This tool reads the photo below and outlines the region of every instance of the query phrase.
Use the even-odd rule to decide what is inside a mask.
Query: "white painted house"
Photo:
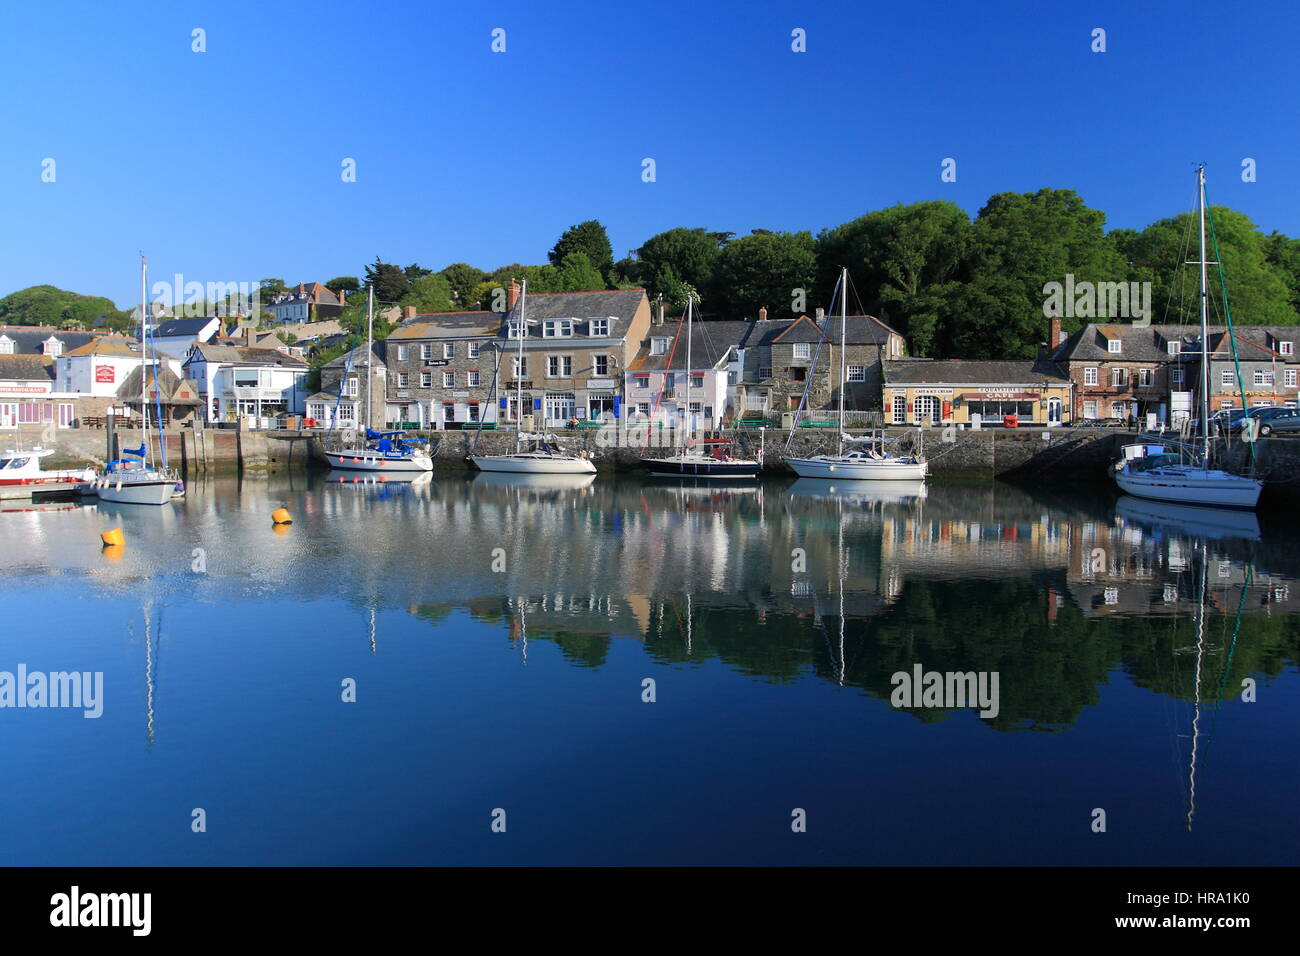
[[[183,361],[194,345],[211,342],[222,328],[221,318],[213,317],[169,320],[161,323],[153,334],[152,345],[157,351],[179,361]]]
[[[625,417],[631,421],[646,418],[707,430],[720,428],[735,392],[735,373],[738,368],[738,346],[743,342],[751,324],[743,321],[698,321],[693,323],[690,345],[690,369],[687,368],[688,353],[685,330],[678,337],[678,326],[654,324],[624,375]]]
[[[305,361],[275,349],[221,345],[200,344],[195,346],[183,366],[184,376],[195,382],[204,401],[208,422],[234,422],[239,417],[272,417],[283,413],[302,414],[306,397],[305,379],[310,368]]]

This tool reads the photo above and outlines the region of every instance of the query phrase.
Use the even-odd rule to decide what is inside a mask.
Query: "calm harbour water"
[[[0,791],[0,864],[1283,864],[1300,856],[1295,794],[1300,790],[1300,546],[1288,517],[1264,514],[1259,524],[1152,516],[1150,508],[1105,494],[1035,493],[996,483],[853,489],[800,480],[711,489],[601,477],[592,483],[441,477],[420,485],[355,485],[319,476],[193,484],[188,500],[159,511],[108,505],[0,512],[0,593],[6,621],[0,670],[104,672],[104,715],[86,720],[78,710],[0,709],[6,784]],[[999,714],[891,706],[891,674],[924,670],[999,672]],[[120,556],[100,552],[99,532],[121,526],[128,542]],[[1258,680],[1257,702],[1241,702],[1243,678]],[[284,505],[294,524],[274,530],[270,513]],[[807,833],[791,832],[793,809],[807,811]],[[1092,832],[1093,808],[1106,810],[1106,833]],[[193,809],[206,811],[206,833],[191,832]],[[506,833],[491,831],[494,809],[506,811]],[[356,680],[356,703],[341,700],[346,678]],[[655,680],[655,702],[643,702],[644,679]]]

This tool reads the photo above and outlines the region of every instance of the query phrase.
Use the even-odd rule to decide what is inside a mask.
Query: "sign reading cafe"
[[[115,380],[115,370],[113,366],[109,365],[100,365],[95,367],[95,381],[98,383],[113,383]]]

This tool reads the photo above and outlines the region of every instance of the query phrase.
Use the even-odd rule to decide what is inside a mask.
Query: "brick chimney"
[[[815,320],[819,327],[822,325],[825,315],[824,309],[819,307],[815,311]]]
[[[404,321],[413,318],[417,313],[416,306],[404,306],[402,309],[402,317]]]
[[[520,296],[520,285],[516,280],[512,279],[509,284],[508,289],[508,297],[507,301],[508,309],[512,310],[517,303]]]
[[[1050,317],[1049,326],[1049,332],[1048,345],[1049,353],[1054,352],[1062,340],[1062,336],[1061,321],[1059,316],[1054,314]]]
[[[340,305],[346,304],[346,290],[339,289],[336,294]]]
[[[251,325],[244,327],[246,346],[251,347],[256,346],[256,329]]]
[[[654,316],[654,323],[658,325],[663,325],[665,321],[664,308],[662,296],[661,294],[657,300]]]
[[[765,306],[759,308],[758,315],[758,320],[762,321],[767,319],[768,313]]]

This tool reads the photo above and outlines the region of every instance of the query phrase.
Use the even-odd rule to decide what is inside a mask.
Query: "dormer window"
[[[1171,340],[1167,342],[1167,351],[1170,356],[1179,355],[1181,351],[1181,341],[1177,340]]]
[[[651,355],[662,355],[667,353],[669,346],[670,339],[665,337],[655,337],[651,339]]]
[[[1294,355],[1294,341],[1278,341],[1278,351],[1280,355],[1286,356],[1290,356]]]
[[[609,335],[610,323],[610,319],[606,318],[598,318],[590,320],[590,335],[594,337],[605,337]]]
[[[510,320],[508,324],[508,339],[516,339],[527,338],[527,333],[526,322],[523,320]]]
[[[571,328],[573,324],[571,320],[547,320],[543,322],[543,337],[571,337],[573,333]]]
[[[15,342],[6,336],[0,335],[0,354],[15,354]]]
[[[1122,340],[1115,338],[1106,340],[1107,342],[1108,352],[1112,354],[1118,354],[1122,353]]]
[[[44,355],[56,357],[62,354],[63,350],[63,343],[58,339],[51,337],[44,342]]]

